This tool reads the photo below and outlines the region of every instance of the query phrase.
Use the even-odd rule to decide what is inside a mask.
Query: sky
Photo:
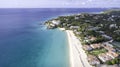
[[[120,0],[0,0],[0,8],[99,8],[97,7],[101,8],[105,8],[114,7],[120,8]]]

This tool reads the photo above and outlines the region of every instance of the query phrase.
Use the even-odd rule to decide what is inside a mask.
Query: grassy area
[[[99,49],[96,49],[89,52],[89,54],[91,54],[97,56],[102,53],[108,52],[107,51],[107,50],[103,48]]]
[[[117,58],[114,59],[106,62],[106,64],[111,65],[118,64],[120,60]]]

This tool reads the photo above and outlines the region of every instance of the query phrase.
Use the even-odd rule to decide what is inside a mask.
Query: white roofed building
[[[60,20],[52,20],[52,23],[56,25],[59,25],[60,24]]]

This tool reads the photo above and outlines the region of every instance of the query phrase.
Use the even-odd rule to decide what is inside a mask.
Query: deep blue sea
[[[69,54],[67,38],[66,33],[57,29],[51,30],[46,29],[46,26],[43,25],[46,20],[57,17],[58,16],[64,15],[77,14],[83,12],[100,12],[105,10],[107,9],[96,8],[92,8],[86,9],[88,8],[70,9],[61,9],[63,8],[55,9],[57,8],[51,9],[46,9],[48,8],[42,9],[37,8],[31,9],[24,8],[18,9],[17,8],[11,9],[8,8],[4,9],[0,9],[0,67],[69,67]]]

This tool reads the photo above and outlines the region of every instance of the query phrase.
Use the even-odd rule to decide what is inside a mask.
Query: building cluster
[[[97,58],[97,57],[92,55],[88,55],[88,63],[89,61],[91,65],[101,64],[100,63],[100,62]]]
[[[47,21],[49,22],[45,25],[47,25],[48,29],[52,29],[57,27],[57,25],[59,25],[61,23],[60,20],[54,20],[50,21]]]
[[[83,46],[83,49],[90,52],[90,51],[94,51],[93,50],[102,48],[108,51],[104,53],[101,53],[97,56],[92,55],[88,54],[88,60],[91,65],[95,65],[100,64],[100,60],[101,61],[104,63],[113,59],[114,59],[120,55],[118,53],[117,55],[116,49],[112,46],[113,45],[108,42],[103,42],[105,43],[98,43],[94,44],[86,45]]]
[[[118,54],[116,52],[110,51],[109,52],[100,54],[98,57],[102,62],[105,62],[116,58],[117,56],[118,58]]]

